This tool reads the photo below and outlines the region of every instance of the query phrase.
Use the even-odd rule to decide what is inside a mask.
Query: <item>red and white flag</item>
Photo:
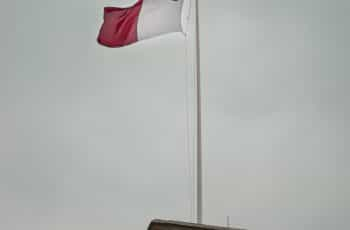
[[[185,9],[184,0],[138,0],[133,6],[125,8],[111,7],[104,7],[104,21],[98,37],[98,42],[102,45],[110,47],[119,47],[128,45],[136,42],[142,40],[158,36],[159,35],[175,32],[184,32],[183,20],[187,17],[188,10]]]

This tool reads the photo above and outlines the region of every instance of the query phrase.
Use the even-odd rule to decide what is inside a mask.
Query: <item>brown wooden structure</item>
[[[153,220],[155,221],[152,221],[148,228],[148,230],[243,230],[243,229],[224,227],[220,227],[205,225],[188,223],[175,221]]]

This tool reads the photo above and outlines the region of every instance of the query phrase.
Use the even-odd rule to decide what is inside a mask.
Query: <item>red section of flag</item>
[[[104,7],[104,21],[99,34],[98,38],[98,42],[102,45],[110,47],[119,47],[131,44],[138,40],[137,33],[137,29],[138,19],[140,12],[142,6],[143,0],[139,0],[136,4],[128,8],[108,7]]]

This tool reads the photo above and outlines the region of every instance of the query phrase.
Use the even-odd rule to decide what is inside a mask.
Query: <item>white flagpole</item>
[[[196,206],[197,223],[202,225],[203,221],[203,181],[202,152],[203,148],[202,147],[202,111],[201,88],[201,70],[200,47],[200,39],[199,16],[199,0],[195,0],[195,37],[196,45],[195,49],[196,49],[195,53],[196,75],[196,117],[197,122],[196,139],[196,151],[197,149],[196,158],[196,166],[197,170],[196,175],[197,176],[196,181],[196,187],[197,197]]]

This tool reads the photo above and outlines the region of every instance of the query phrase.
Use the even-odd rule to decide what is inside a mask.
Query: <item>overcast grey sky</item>
[[[186,101],[189,86],[186,74],[185,39],[179,34],[165,36],[122,49],[108,49],[97,45],[95,40],[101,23],[103,6],[127,4],[133,1],[84,1],[4,0],[0,8],[1,41],[0,47],[0,228],[8,230],[67,229],[145,229],[146,224],[154,217],[190,220],[191,213]],[[204,120],[204,209],[205,223],[224,225],[227,215],[231,216],[232,224],[250,229],[275,230],[314,229],[321,230],[350,228],[349,115],[349,39],[349,2],[345,0],[293,0],[200,0],[202,49]]]

